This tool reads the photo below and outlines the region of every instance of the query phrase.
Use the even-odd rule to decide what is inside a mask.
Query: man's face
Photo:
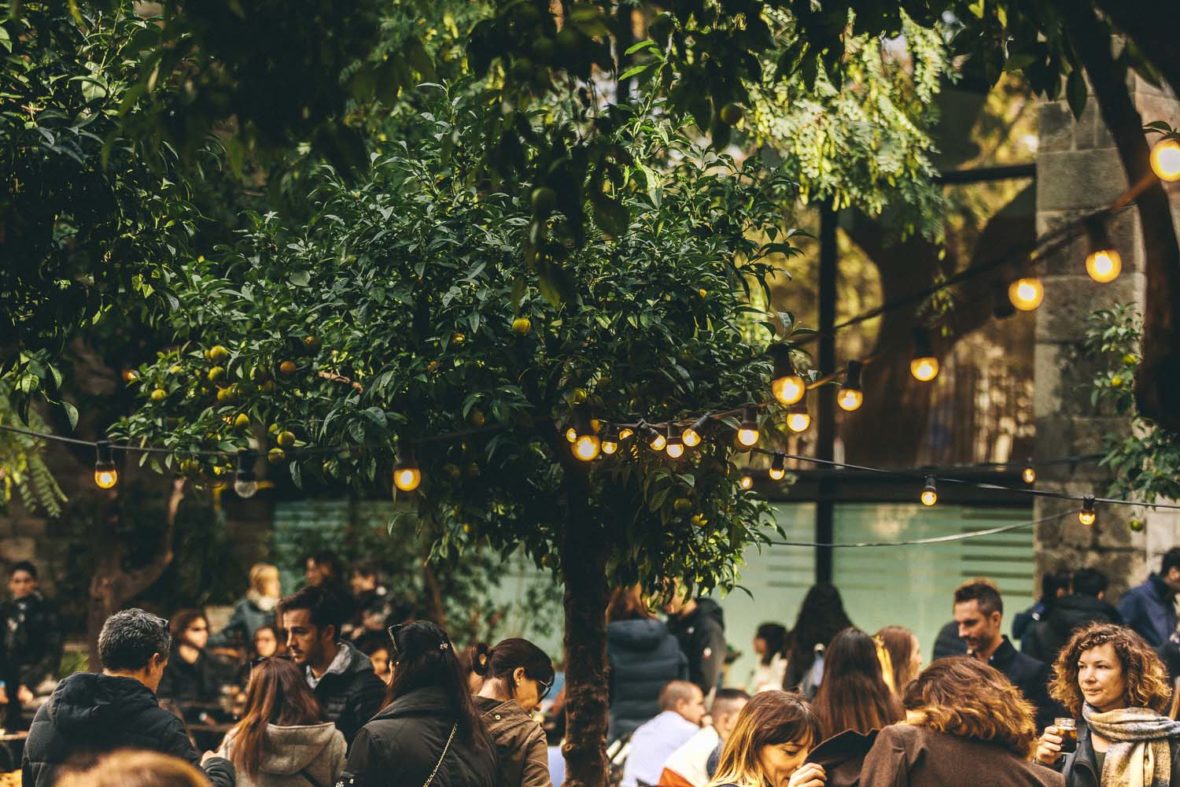
[[[699,726],[706,714],[704,702],[704,696],[699,687],[694,686],[692,696],[687,700],[681,700],[675,707],[675,711],[685,719]]]
[[[19,570],[14,572],[10,577],[9,584],[9,588],[11,595],[14,599],[19,599],[27,597],[37,590],[38,583],[28,571]]]
[[[1180,591],[1180,569],[1173,567],[1171,567],[1163,578],[1166,585],[1173,591]]]
[[[978,601],[972,600],[954,604],[954,618],[958,626],[959,637],[965,641],[970,652],[987,651],[1001,639],[1001,628],[1002,614],[996,611],[987,616],[980,608]]]
[[[309,610],[299,609],[284,612],[282,618],[283,627],[287,633],[287,648],[292,659],[301,666],[320,664],[332,642],[334,633],[332,625],[323,630],[312,624]]]
[[[728,701],[724,710],[720,710],[714,705],[714,728],[723,742],[728,740],[735,726],[741,710],[745,705],[747,701]]]
[[[350,586],[354,595],[373,590],[376,588],[377,583],[374,575],[366,576],[357,572],[353,572],[350,578]]]

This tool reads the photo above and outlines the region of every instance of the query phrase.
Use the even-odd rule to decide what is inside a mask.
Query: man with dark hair
[[[1165,644],[1177,629],[1177,619],[1174,604],[1175,595],[1180,589],[1180,547],[1173,547],[1163,555],[1159,574],[1152,573],[1144,583],[1127,591],[1119,601],[1118,610],[1126,625],[1139,633],[1149,645],[1158,649]]]
[[[350,744],[357,732],[379,710],[386,686],[375,674],[369,658],[339,636],[346,614],[346,603],[338,594],[324,587],[308,586],[282,600],[278,607],[282,627],[287,633],[288,652],[294,661],[305,669],[309,686],[313,689],[325,718],[335,723]]]
[[[933,648],[933,661],[944,657],[967,654],[967,644],[960,638],[958,623],[952,619],[939,630]],[[968,586],[979,583],[988,584],[994,587],[994,583],[986,577],[975,577],[961,583],[956,590],[957,591]]]
[[[676,638],[688,661],[689,679],[698,686],[706,698],[718,688],[727,651],[723,613],[720,606],[713,600],[705,597],[693,597],[686,586],[677,580],[670,584],[669,596],[662,607],[668,617],[667,628]]]
[[[22,784],[26,787],[48,787],[54,783],[57,769],[65,763],[89,759],[116,749],[148,749],[174,756],[198,766],[200,760],[180,719],[160,707],[155,693],[167,662],[171,641],[166,620],[138,609],[131,609],[116,613],[106,620],[99,636],[98,649],[103,671],[99,673],[78,672],[63,679],[47,703],[37,710],[25,745],[22,766]],[[235,782],[234,768],[227,759],[207,756],[202,767],[214,787],[232,787]]]
[[[395,619],[395,606],[393,598],[387,587],[380,580],[380,573],[376,562],[365,559],[353,564],[349,582],[354,601],[352,618],[345,625],[345,634],[356,643],[363,636],[378,634],[384,638],[387,627],[402,621]]]
[[[1093,568],[1084,568],[1075,572],[1072,581],[1072,594],[1061,599],[1053,606],[1045,619],[1035,624],[1028,633],[1028,648],[1024,651],[1033,657],[1051,664],[1072,633],[1078,629],[1095,622],[1121,624],[1122,619],[1117,610],[1104,600],[1108,580],[1102,572]]]
[[[1071,577],[1067,571],[1045,571],[1041,578],[1041,594],[1035,604],[1026,610],[1015,615],[1011,628],[1012,637],[1021,641],[1021,651],[1028,653],[1033,639],[1030,634],[1035,624],[1046,619],[1056,602],[1070,593]]]
[[[0,606],[0,618],[3,622],[3,644],[7,662],[7,670],[4,678],[9,699],[5,726],[11,730],[23,728],[20,706],[34,702],[37,687],[44,682],[56,678],[63,651],[63,641],[60,623],[54,607],[40,592],[37,568],[32,562],[20,561],[10,567],[9,589],[11,597]]]
[[[994,583],[981,581],[961,586],[955,591],[953,610],[960,637],[967,644],[967,655],[989,664],[1005,674],[1008,678],[1036,708],[1038,729],[1042,729],[1052,723],[1054,715],[1062,715],[1061,707],[1048,696],[1047,686],[1050,675],[1049,665],[1016,650],[1007,637],[1002,634],[1003,604],[1001,595]]]

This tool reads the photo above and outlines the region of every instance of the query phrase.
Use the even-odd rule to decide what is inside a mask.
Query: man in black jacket
[[[99,637],[98,647],[103,673],[76,673],[62,680],[48,702],[36,712],[25,746],[22,764],[23,787],[48,787],[55,782],[57,769],[67,762],[80,764],[112,750],[123,748],[149,749],[183,759],[197,766],[201,762],[179,719],[159,706],[155,693],[171,651],[167,621],[138,609],[130,609],[112,615],[105,623]],[[213,787],[232,787],[235,783],[235,769],[227,759],[207,755],[202,766]]]
[[[707,699],[719,685],[727,649],[725,635],[723,612],[717,603],[707,598],[693,598],[680,583],[675,582],[670,596],[663,606],[668,616],[667,627],[677,639],[688,661],[689,680],[699,686]]]
[[[1044,618],[1031,626],[1026,635],[1024,652],[1040,660],[1051,664],[1074,631],[1094,622],[1117,624],[1122,625],[1122,617],[1115,608],[1104,600],[1108,580],[1102,572],[1093,568],[1083,568],[1074,573],[1071,583],[1072,594],[1059,599]]]
[[[288,651],[297,664],[305,669],[309,686],[313,689],[325,718],[335,723],[350,744],[360,728],[376,714],[380,707],[386,686],[376,675],[370,659],[349,643],[338,639],[341,626],[347,614],[347,603],[335,592],[323,586],[308,586],[281,601],[278,609],[283,628],[287,633]]]
[[[1055,716],[1065,715],[1064,710],[1048,696],[1049,665],[1016,650],[1006,635],[1002,635],[1003,605],[1002,598],[995,586],[989,582],[977,582],[958,587],[954,595],[954,616],[959,628],[959,635],[967,644],[967,655],[990,664],[1005,675],[1036,708],[1036,720],[1039,731],[1052,723]]]
[[[7,664],[6,684],[10,702],[7,708],[6,727],[11,730],[22,729],[20,708],[34,701],[36,688],[46,680],[56,678],[62,655],[63,643],[60,623],[53,605],[40,593],[37,568],[30,561],[20,561],[11,565],[9,584],[10,598],[0,606],[0,619],[3,623],[3,643]]]

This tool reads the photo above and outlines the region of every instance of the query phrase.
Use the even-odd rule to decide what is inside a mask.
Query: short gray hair
[[[167,620],[137,608],[119,611],[107,619],[98,637],[98,651],[101,663],[105,669],[138,671],[146,668],[154,654],[168,657],[171,641]]]
[[[699,687],[692,682],[681,680],[673,680],[664,685],[660,692],[658,699],[659,705],[662,711],[674,710],[679,702],[692,702],[698,693],[702,693]]]

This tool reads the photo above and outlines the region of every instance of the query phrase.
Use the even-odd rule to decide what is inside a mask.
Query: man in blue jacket
[[[1163,556],[1159,574],[1152,573],[1144,583],[1127,591],[1122,597],[1118,605],[1118,610],[1126,624],[1142,636],[1149,645],[1158,648],[1165,644],[1176,630],[1177,619],[1174,604],[1174,597],[1180,589],[1180,547],[1173,547]]]

